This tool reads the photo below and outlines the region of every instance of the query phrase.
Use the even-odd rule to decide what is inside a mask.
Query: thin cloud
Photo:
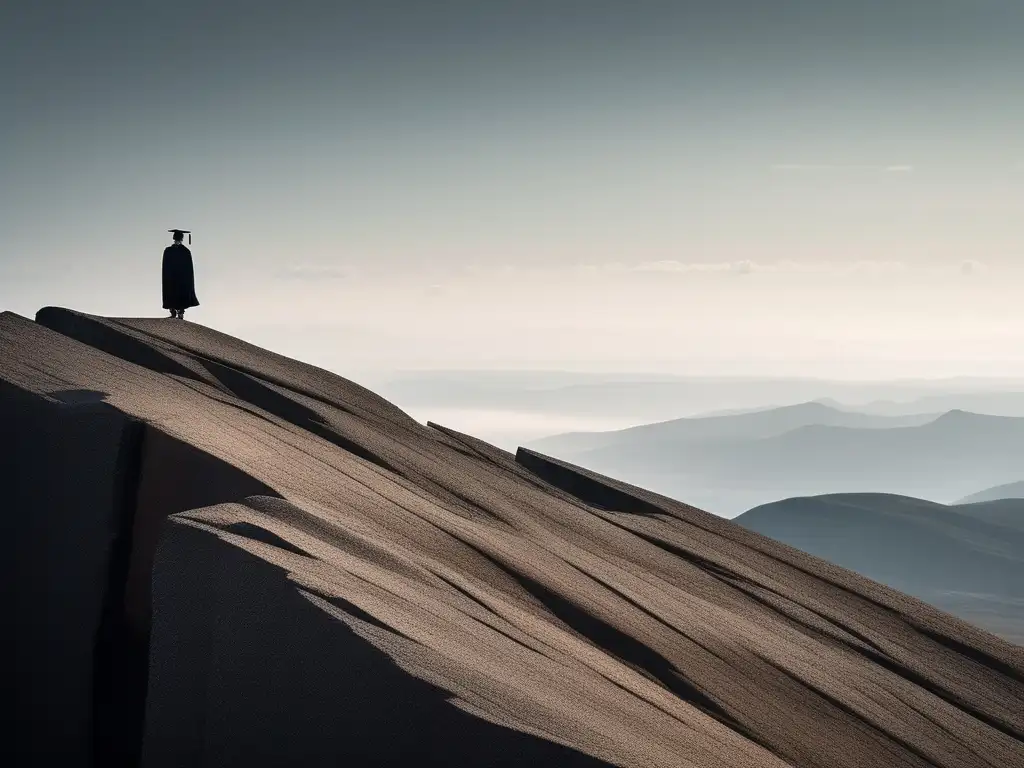
[[[852,262],[801,262],[786,260],[768,263],[762,263],[751,260],[743,260],[728,262],[691,263],[667,260],[652,262],[645,262],[625,267],[628,271],[636,272],[691,273],[730,273],[740,275],[747,275],[755,273],[803,273],[870,274],[905,272],[909,267],[902,261],[881,261],[863,260]],[[609,269],[614,270],[622,265],[607,265]]]
[[[293,280],[308,281],[331,280],[349,278],[353,276],[355,272],[352,267],[340,265],[291,265],[277,272],[277,277]]]
[[[844,266],[846,271],[858,274],[886,274],[907,272],[910,268],[905,262],[899,261],[865,260],[860,260]]]
[[[961,274],[968,276],[986,272],[988,268],[984,263],[974,260],[964,260],[960,265],[959,269]]]
[[[770,166],[770,171],[783,173],[792,172],[798,173],[831,172],[855,172],[878,173],[912,173],[915,169],[914,165],[905,164],[873,165],[814,164],[791,164],[774,164]]]
[[[727,262],[719,263],[687,263],[674,260],[659,260],[624,266],[626,270],[634,272],[725,272],[733,270],[733,264]],[[614,269],[617,265],[607,265]]]
[[[815,164],[775,164],[769,167],[772,171],[781,172],[803,172],[826,171],[842,170],[845,166]]]

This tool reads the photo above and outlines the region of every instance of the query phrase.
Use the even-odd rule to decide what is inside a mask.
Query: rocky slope
[[[18,717],[8,724],[7,744],[29,764],[59,757],[79,764],[160,766],[357,765],[890,766],[1024,766],[1024,650],[916,600],[687,505],[522,450],[515,456],[439,426],[423,426],[359,385],[185,321],[98,318],[49,307],[32,320],[0,314],[0,408],[8,578],[16,587],[10,653]]]

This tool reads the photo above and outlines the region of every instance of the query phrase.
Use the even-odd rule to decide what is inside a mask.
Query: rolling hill
[[[859,411],[878,415],[897,416],[923,412],[942,412],[952,410],[961,410],[989,415],[1013,417],[1024,417],[1024,392],[1018,384],[1016,390],[966,391],[930,394],[907,400],[882,400],[872,401],[854,407]]]
[[[882,428],[887,422],[875,421],[860,427],[808,424],[784,431],[788,409],[777,410],[710,420],[726,429],[687,432],[690,424],[652,425],[593,448],[550,450],[554,455],[600,472],[617,476],[667,494],[684,497],[728,517],[760,504],[786,498],[834,493],[871,492],[892,493],[950,503],[979,488],[1018,479],[1024,450],[1024,419],[952,411],[919,425]],[[818,406],[797,410],[807,418],[873,418]],[[766,426],[760,436],[753,428],[742,433],[736,422]]]
[[[749,440],[777,436],[801,427],[823,425],[870,429],[880,429],[924,424],[936,418],[938,414],[918,414],[894,417],[865,414],[841,409],[818,402],[809,402],[796,405],[750,411],[678,419],[608,432],[574,433],[554,436],[531,442],[529,448],[558,455],[603,449],[626,450],[634,446],[643,449],[654,446],[671,450],[678,444],[690,444],[705,441]]]
[[[1024,641],[1024,500],[1006,500],[961,506],[948,506],[914,498],[884,494],[837,494],[789,499],[757,507],[735,518],[734,522],[930,602],[1019,643]]]
[[[1018,481],[997,486],[969,495],[959,500],[957,503],[962,504],[967,504],[1005,499],[1024,499],[1024,481]]]

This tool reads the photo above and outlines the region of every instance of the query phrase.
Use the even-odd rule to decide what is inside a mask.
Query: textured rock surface
[[[104,573],[93,580],[120,601],[121,636],[150,638],[142,764],[151,766],[443,764],[447,765],[602,764],[646,766],[1024,766],[1024,650],[911,598],[688,506],[522,451],[517,457],[443,428],[419,425],[392,405],[353,383],[190,323],[162,320],[109,320],[48,308],[33,322],[10,314],[0,316],[4,402],[48,402],[57,391],[84,391],[141,428],[127,566],[89,539]],[[26,508],[59,524],[78,513],[29,495]],[[90,718],[131,717],[131,695],[119,707],[96,704]],[[101,531],[113,512],[96,504]],[[46,663],[23,648],[22,664]],[[153,562],[151,629],[147,575]],[[117,673],[137,687],[138,677],[121,667]],[[135,759],[125,735],[123,760]],[[15,469],[27,462],[12,452]]]

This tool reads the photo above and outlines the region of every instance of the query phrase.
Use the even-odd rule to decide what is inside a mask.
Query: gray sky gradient
[[[0,128],[1,307],[29,314],[44,304],[64,304],[103,314],[159,314],[159,257],[169,226],[194,229],[200,300],[195,319],[334,367],[536,366],[868,375],[1020,375],[1024,368],[1024,310],[1017,294],[1024,264],[1024,5],[1017,0],[722,1],[313,2],[7,2],[0,11],[0,82],[5,103]]]

